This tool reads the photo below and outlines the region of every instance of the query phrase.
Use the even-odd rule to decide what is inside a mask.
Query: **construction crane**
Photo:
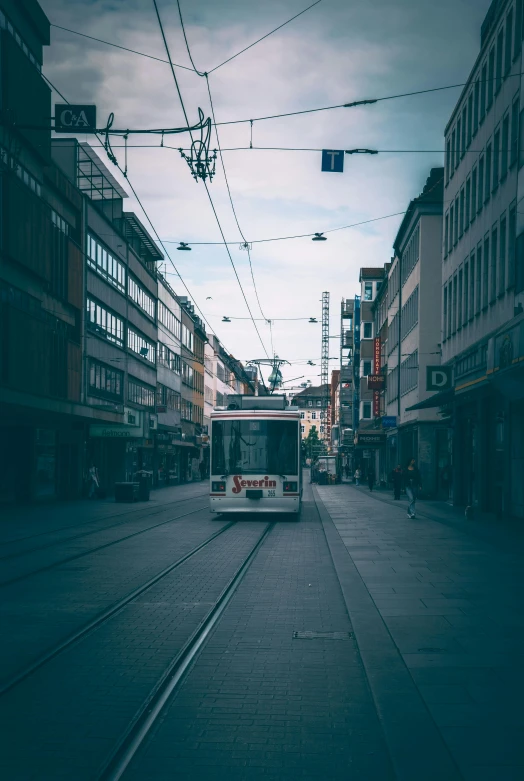
[[[322,403],[323,432],[322,439],[327,449],[330,443],[330,431],[329,410],[330,400],[329,383],[328,379],[329,375],[329,306],[330,296],[329,292],[323,292],[322,297],[322,333],[321,356],[321,381]]]

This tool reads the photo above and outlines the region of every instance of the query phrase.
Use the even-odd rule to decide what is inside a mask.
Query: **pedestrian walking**
[[[355,483],[358,487],[360,485],[361,473],[361,471],[358,467],[355,471],[354,475]]]
[[[368,484],[370,492],[372,491],[375,483],[375,472],[373,467],[370,467],[368,471]]]
[[[401,489],[402,485],[402,469],[399,463],[391,473],[390,479],[393,484],[394,498],[396,500],[400,500]]]
[[[405,488],[409,501],[407,516],[412,519],[415,518],[415,505],[418,493],[421,487],[421,480],[420,473],[416,465],[415,459],[413,457],[410,461],[404,475],[405,481]]]
[[[99,477],[97,468],[92,462],[88,472],[88,498],[90,499],[94,497],[98,494],[99,486]]]

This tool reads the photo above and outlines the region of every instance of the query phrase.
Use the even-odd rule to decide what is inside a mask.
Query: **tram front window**
[[[214,420],[212,424],[212,473],[216,475],[237,473],[248,474],[270,474],[293,475],[298,473],[298,442],[297,421],[270,421]]]

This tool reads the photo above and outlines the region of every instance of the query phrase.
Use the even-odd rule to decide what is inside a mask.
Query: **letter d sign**
[[[443,366],[426,366],[426,391],[439,391],[446,390],[452,387],[451,367]]]

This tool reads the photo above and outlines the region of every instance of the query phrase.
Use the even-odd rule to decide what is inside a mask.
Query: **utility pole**
[[[329,368],[329,302],[330,296],[329,292],[323,292],[322,297],[322,335],[321,358],[321,377],[322,407],[324,426],[324,432],[322,437],[327,451],[329,444],[328,440],[330,427],[328,424],[329,404],[330,399],[329,394],[328,374]]]

